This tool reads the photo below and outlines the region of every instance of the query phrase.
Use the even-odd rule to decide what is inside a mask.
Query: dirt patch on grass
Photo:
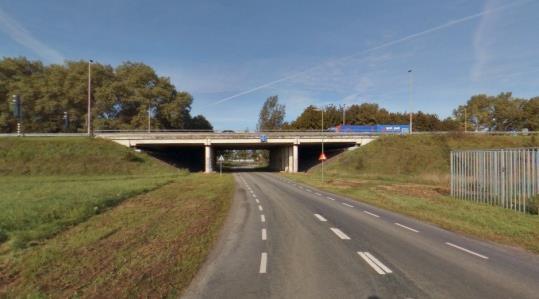
[[[214,176],[190,175],[152,192],[129,199],[115,208],[69,230],[48,241],[43,245],[28,249],[2,264],[0,279],[0,296],[15,297],[39,296],[61,298],[77,297],[86,298],[177,297],[190,282],[207,255],[228,210],[234,187],[232,176]]]
[[[434,199],[443,195],[447,195],[450,191],[446,188],[440,187],[435,187],[426,185],[408,184],[390,184],[386,185],[381,185],[376,188],[396,194],[416,197],[430,199]]]
[[[365,180],[355,179],[330,179],[326,182],[337,188],[341,188],[345,189],[346,188],[358,188],[363,186],[367,183],[366,182]]]

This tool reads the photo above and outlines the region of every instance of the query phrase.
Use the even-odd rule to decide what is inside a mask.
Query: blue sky
[[[206,115],[217,129],[255,129],[259,109],[266,97],[276,94],[287,107],[287,120],[294,119],[307,105],[344,104],[374,102],[392,111],[409,111],[408,69],[413,69],[412,109],[449,116],[453,108],[465,102],[472,94],[511,91],[518,97],[539,96],[539,1],[466,0],[296,1],[136,1],[118,0],[96,1],[14,1],[0,0],[0,56],[24,56],[50,63],[91,58],[105,64],[116,65],[124,61],[141,61],[154,67],[159,73],[170,77],[178,89],[190,92],[194,97],[193,113]]]

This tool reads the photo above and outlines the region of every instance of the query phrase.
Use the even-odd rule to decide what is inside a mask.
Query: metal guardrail
[[[451,195],[457,198],[496,205],[522,212],[526,212],[529,198],[539,194],[539,148],[521,148],[519,149],[481,150],[474,150],[452,151],[450,160],[451,178]]]

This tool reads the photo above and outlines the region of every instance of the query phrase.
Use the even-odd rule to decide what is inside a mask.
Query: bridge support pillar
[[[292,147],[292,167],[291,172],[296,173],[299,171],[299,157],[298,144],[294,144]]]
[[[205,173],[209,173],[213,172],[213,149],[210,144],[206,144],[205,147]]]

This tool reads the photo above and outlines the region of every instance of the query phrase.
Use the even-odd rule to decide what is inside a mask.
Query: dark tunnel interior
[[[139,146],[137,148],[150,155],[167,163],[176,167],[186,169],[192,172],[199,172],[204,171],[205,165],[205,147],[202,145],[191,145],[158,144]],[[298,172],[304,172],[320,163],[319,158],[321,151],[321,144],[300,144],[298,147]],[[248,150],[263,149],[271,151],[290,145],[271,145],[267,144],[263,146],[248,146],[212,145],[213,151],[213,170],[218,172],[217,157],[225,150]],[[324,147],[325,156],[329,159],[345,151],[356,144],[353,143],[347,144],[332,144],[326,143]],[[248,169],[236,168],[238,169],[225,169],[228,171],[248,171]],[[270,168],[266,168],[257,170],[272,171]],[[281,171],[278,169],[273,169],[273,171]]]

